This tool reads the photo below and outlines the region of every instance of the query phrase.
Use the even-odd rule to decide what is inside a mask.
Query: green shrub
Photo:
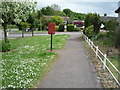
[[[103,40],[106,36],[106,34],[102,34],[101,33],[97,34],[94,38],[93,36],[92,40]]]
[[[9,40],[6,44],[5,41],[2,41],[2,52],[10,51],[11,47],[10,42],[9,44]]]
[[[74,31],[75,29],[74,28],[74,24],[68,24],[67,27],[67,31]]]
[[[53,22],[57,24],[55,25],[57,25],[61,24],[64,20],[62,17],[58,16],[52,16],[49,21],[49,22]]]
[[[85,31],[85,34],[90,38],[94,36],[94,29],[92,24],[91,26],[87,27]]]
[[[16,25],[8,25],[8,29],[15,29],[19,27]]]
[[[119,24],[116,19],[112,19],[105,22],[105,27],[109,32],[110,33],[114,32],[117,28],[119,25]]]
[[[31,27],[29,26],[31,25],[27,22],[21,22],[20,24],[22,28],[22,29],[27,28]]]
[[[81,31],[81,28],[79,27],[77,27],[73,30],[76,31]]]
[[[59,30],[60,32],[64,32],[64,24],[60,24],[59,26]]]
[[[101,21],[100,15],[96,13],[88,13],[85,20],[85,28],[89,27],[89,26],[93,25],[94,29],[93,27],[95,33],[93,34],[97,35],[100,31]]]
[[[59,31],[59,26],[55,26],[56,31]]]

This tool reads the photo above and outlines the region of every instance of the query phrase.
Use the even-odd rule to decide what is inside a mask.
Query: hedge
[[[67,27],[67,31],[74,31],[75,29],[74,28],[74,24],[68,24]]]

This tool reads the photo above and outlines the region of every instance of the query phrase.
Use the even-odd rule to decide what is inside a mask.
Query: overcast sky
[[[40,8],[45,7],[49,5],[50,6],[52,4],[58,4],[61,8],[61,10],[68,8],[75,12],[83,13],[87,13],[91,12],[95,13],[93,12],[99,13],[102,17],[104,13],[107,13],[109,17],[110,16],[117,16],[114,11],[118,8],[118,1],[120,1],[120,0],[37,0],[37,1],[38,2],[37,9],[42,9]]]

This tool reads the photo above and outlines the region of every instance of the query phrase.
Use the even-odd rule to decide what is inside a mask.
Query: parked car
[[[76,27],[80,27],[84,26],[84,22],[82,21],[74,21],[74,23],[73,21],[74,25],[78,26]]]

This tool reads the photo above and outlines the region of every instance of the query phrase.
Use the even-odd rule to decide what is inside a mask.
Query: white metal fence
[[[102,50],[101,52],[100,50],[97,45],[96,47],[93,42],[85,35],[83,33],[83,37],[85,40],[93,50],[95,52],[96,56],[97,57],[102,61],[103,65],[103,69],[107,69],[114,79],[119,86],[120,86],[120,83],[116,77],[113,73],[109,68],[107,64],[105,63],[109,63],[114,69],[118,74],[119,76],[120,72],[111,62],[107,57],[107,54],[103,54]]]

